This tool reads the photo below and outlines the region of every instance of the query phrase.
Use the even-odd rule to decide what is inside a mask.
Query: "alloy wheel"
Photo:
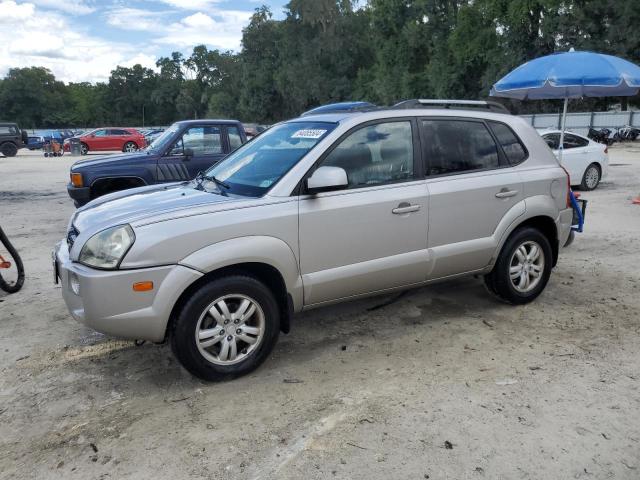
[[[596,188],[599,182],[599,172],[597,167],[592,166],[587,169],[585,176],[585,184],[590,190]]]
[[[523,293],[527,293],[535,289],[541,279],[545,264],[545,258],[544,253],[540,245],[534,241],[526,241],[519,246],[513,254],[510,263],[509,273],[511,282],[516,291]]]
[[[209,304],[201,314],[195,329],[195,340],[199,351],[203,357],[213,364],[226,366],[240,363],[255,351],[262,342],[265,331],[265,315],[258,302],[248,296],[240,294],[230,294],[219,298]]]

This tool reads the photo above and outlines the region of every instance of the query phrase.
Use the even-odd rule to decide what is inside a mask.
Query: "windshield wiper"
[[[210,181],[215,183],[221,195],[228,196],[227,190],[231,187],[226,183],[218,179],[212,175],[207,175],[201,171],[196,175],[195,180],[197,183],[196,189],[204,190],[203,183],[205,181]]]

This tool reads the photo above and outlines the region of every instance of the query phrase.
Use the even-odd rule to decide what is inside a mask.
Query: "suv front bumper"
[[[106,334],[127,339],[136,339],[160,342],[164,340],[166,329],[173,307],[184,290],[203,275],[199,272],[181,265],[172,265],[131,270],[100,270],[88,267],[70,260],[66,241],[57,244],[53,253],[53,261],[55,280],[59,279],[62,289],[62,296],[73,318],[89,327]],[[153,281],[153,290],[144,292],[133,291],[133,283]]]
[[[71,199],[73,199],[76,207],[80,207],[87,203],[91,200],[90,195],[90,187],[76,187],[69,183],[67,185],[67,191]]]

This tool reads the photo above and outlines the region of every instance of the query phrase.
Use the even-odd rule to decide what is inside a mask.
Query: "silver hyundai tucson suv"
[[[293,313],[346,300],[420,286],[465,275],[483,275],[488,291],[511,305],[533,301],[546,286],[561,247],[570,242],[573,213],[569,197],[568,177],[543,139],[523,119],[486,108],[466,108],[462,103],[434,109],[418,101],[414,108],[392,108],[304,116],[275,125],[190,182],[142,187],[102,196],[76,211],[69,224],[67,237],[54,250],[55,279],[61,283],[63,297],[73,317],[96,330],[118,337],[161,342],[168,338],[178,359],[193,374],[205,380],[228,379],[251,372],[268,357],[281,331],[288,332]]]

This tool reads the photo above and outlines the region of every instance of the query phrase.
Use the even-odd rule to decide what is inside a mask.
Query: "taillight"
[[[607,154],[608,154],[608,145],[605,145],[604,149],[604,153]]]
[[[566,207],[568,208],[572,208],[571,196],[571,188],[570,177],[568,172],[565,168],[561,166],[566,175],[567,181],[567,186]]]

